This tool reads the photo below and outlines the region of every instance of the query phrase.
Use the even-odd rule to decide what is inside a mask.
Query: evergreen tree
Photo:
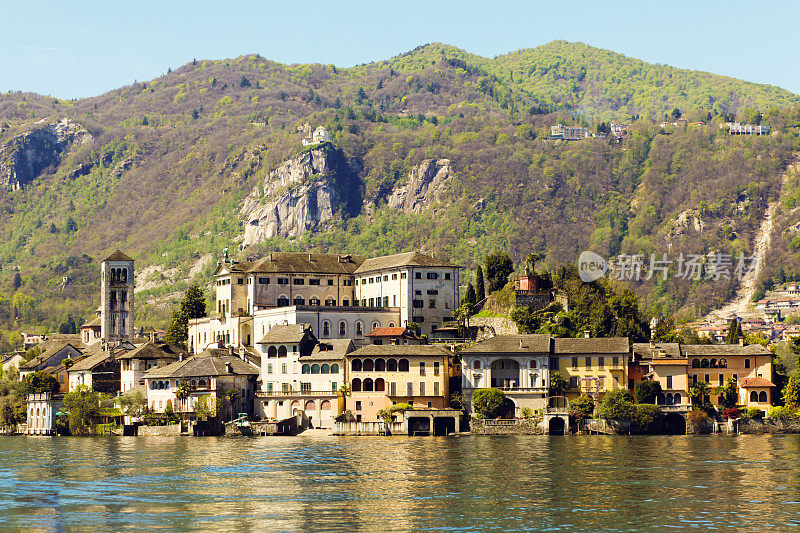
[[[15,291],[21,287],[22,283],[21,276],[19,272],[15,272],[12,283],[13,290]]]
[[[250,80],[249,82],[248,78],[243,75],[241,78],[239,85],[239,86],[243,88],[246,87],[250,87],[251,85]]]
[[[486,296],[485,291],[485,285],[482,266],[478,265],[476,271],[476,299],[478,303],[485,299]]]
[[[740,338],[743,338],[743,332],[740,324],[736,318],[732,318],[729,325],[729,330],[726,339],[726,344],[737,344]]]
[[[65,232],[66,234],[70,234],[78,230],[78,228],[77,224],[74,219],[70,216],[68,216],[66,221],[65,224]]]
[[[188,288],[178,309],[174,311],[165,339],[168,342],[180,345],[185,347],[188,337],[188,321],[191,319],[206,317],[206,310],[205,299],[202,292],[197,285],[193,285]]]
[[[472,283],[469,283],[466,290],[464,299],[464,303],[469,305],[471,309],[477,303],[476,297],[476,293]]]
[[[507,253],[501,251],[490,254],[485,258],[486,270],[486,275],[488,279],[490,294],[505,287],[508,281],[508,277],[514,270],[514,265]]]
[[[800,382],[796,376],[791,376],[783,390],[783,400],[786,407],[795,410],[800,409]]]

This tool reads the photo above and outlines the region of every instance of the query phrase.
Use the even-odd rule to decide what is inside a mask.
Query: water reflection
[[[688,529],[749,531],[768,528],[786,529],[800,525],[800,436],[641,437],[355,438],[313,437],[244,439],[140,438],[61,439],[12,437],[0,439],[0,528],[37,531],[142,529],[242,531],[285,530],[415,530],[419,529],[588,531]]]

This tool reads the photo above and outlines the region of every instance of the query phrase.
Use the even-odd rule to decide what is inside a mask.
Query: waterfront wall
[[[137,432],[137,436],[177,436],[181,435],[181,423],[164,426],[139,426]]]
[[[408,433],[404,429],[404,422],[393,422],[388,424],[382,422],[336,422],[336,426],[334,432],[335,435],[383,435],[387,434],[387,427],[390,434],[395,435],[403,435]]]
[[[495,420],[473,419],[470,422],[470,432],[474,435],[538,435],[545,434],[544,428],[534,419],[508,420]]]
[[[783,420],[768,418],[763,419],[750,419],[738,421],[738,432],[744,434],[796,434],[800,433],[800,420]]]

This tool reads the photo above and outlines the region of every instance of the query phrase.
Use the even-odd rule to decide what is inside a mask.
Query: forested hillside
[[[163,324],[174,301],[191,278],[208,281],[214,258],[225,245],[237,250],[247,223],[241,210],[246,197],[267,203],[288,189],[268,186],[278,165],[302,154],[300,125],[324,126],[331,135],[330,148],[357,173],[359,205],[334,210],[333,218],[303,234],[277,236],[242,250],[239,255],[256,255],[267,249],[339,251],[374,254],[419,248],[471,267],[494,249],[506,249],[517,262],[534,250],[552,267],[574,261],[581,250],[591,248],[604,255],[661,251],[701,253],[715,249],[748,251],[766,204],[780,195],[781,174],[795,153],[800,118],[795,95],[774,87],[647,63],[576,43],[557,42],[491,59],[478,57],[446,45],[430,44],[389,60],[345,69],[329,65],[282,65],[255,55],[220,61],[196,60],[157,78],[76,102],[20,92],[0,94],[0,179],[9,182],[0,195],[0,324],[6,332],[17,328],[53,330],[73,315],[79,323],[96,305],[99,259],[117,247],[137,258],[140,322]],[[638,287],[647,304],[689,316],[722,302],[732,287],[701,283],[669,282]],[[423,210],[388,205],[430,161],[447,160],[447,172]],[[611,120],[633,123],[621,144],[602,139],[568,142],[548,140],[549,127],[558,122],[596,127]],[[727,118],[772,125],[773,136],[732,138],[718,126]],[[657,127],[666,114],[707,122],[706,126]],[[783,241],[784,253],[793,255],[792,238]],[[305,186],[325,177],[305,174]]]

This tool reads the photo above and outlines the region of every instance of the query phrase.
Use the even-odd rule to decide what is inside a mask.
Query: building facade
[[[135,285],[134,270],[134,260],[118,250],[101,262],[101,304],[100,308],[101,330],[101,338],[109,342],[117,341],[130,340],[134,338],[134,289]]]

